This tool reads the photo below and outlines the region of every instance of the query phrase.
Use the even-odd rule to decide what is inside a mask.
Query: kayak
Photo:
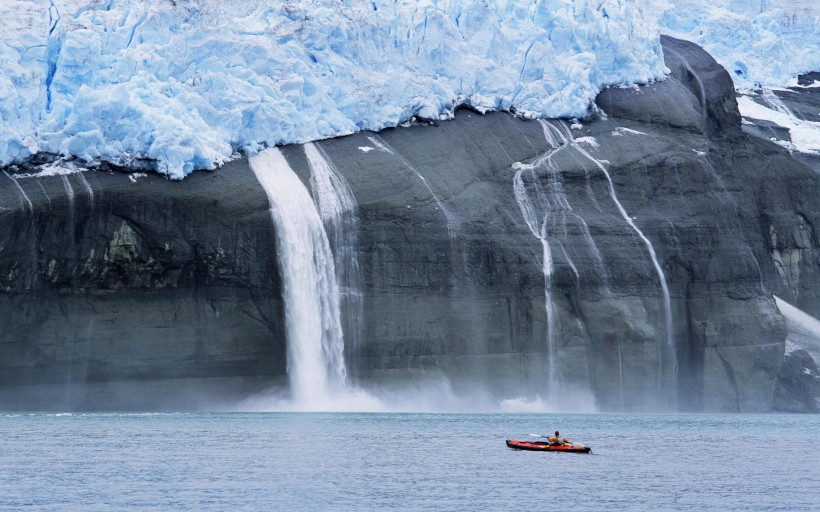
[[[507,447],[520,450],[541,451],[563,452],[578,453],[589,453],[592,448],[579,444],[566,444],[558,446],[552,445],[548,442],[535,442],[516,440],[506,440]]]

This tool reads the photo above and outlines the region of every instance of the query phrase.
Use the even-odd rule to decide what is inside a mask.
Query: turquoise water
[[[820,416],[766,415],[718,415],[420,414],[198,413],[194,414],[124,414],[22,415],[0,414],[0,510],[12,510],[398,510],[820,510]],[[557,430],[573,440],[593,447],[591,455],[526,452],[507,449],[505,438],[535,439],[528,434]]]

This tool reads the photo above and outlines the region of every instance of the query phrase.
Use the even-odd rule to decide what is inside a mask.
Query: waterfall
[[[379,150],[387,152],[392,155],[397,157],[402,164],[416,175],[420,179],[427,189],[436,203],[438,209],[442,211],[447,221],[447,225],[448,235],[452,238],[457,227],[457,222],[453,214],[447,209],[431,187],[427,180],[412,163],[407,160],[402,154],[390,147],[391,146],[378,135],[374,134],[375,135],[367,137]]]
[[[771,89],[763,88],[761,94],[763,101],[770,109],[761,108],[749,109],[748,116],[757,118],[755,114],[759,112],[762,119],[766,119],[788,129],[791,144],[786,146],[792,153],[795,149],[800,152],[816,155],[820,154],[820,122],[806,119],[799,111],[797,116]],[[750,103],[758,105],[746,96],[744,103],[744,107]],[[743,108],[742,113],[746,114],[747,109]]]
[[[523,169],[519,169],[514,178],[514,194],[525,221],[533,235],[540,241],[542,248],[542,272],[544,277],[545,305],[547,324],[547,345],[550,395],[554,396],[558,382],[556,321],[551,285],[553,269],[553,260],[550,245],[547,239],[547,230],[549,219],[549,212],[544,213],[543,217],[538,214],[535,206],[530,199],[522,178]]]
[[[340,291],[342,319],[348,352],[358,350],[362,338],[363,320],[363,298],[358,256],[358,238],[359,224],[356,212],[357,204],[348,184],[342,175],[338,172],[321,146],[311,142],[304,145],[304,149],[311,172],[310,185],[314,201],[325,227],[333,254],[337,281]]]
[[[514,180],[514,191],[518,205],[530,230],[542,244],[547,318],[550,382],[551,388],[557,384],[557,338],[554,305],[551,290],[553,267],[552,253],[547,237],[549,227],[558,212],[564,224],[567,214],[573,216],[589,249],[605,290],[609,292],[609,285],[602,257],[593,240],[586,222],[574,212],[566,197],[560,177],[560,171],[552,161],[555,154],[567,148],[573,148],[583,157],[593,163],[601,170],[607,181],[610,195],[620,215],[641,240],[646,248],[660,282],[663,304],[665,336],[658,364],[658,380],[660,386],[666,378],[673,394],[675,394],[678,368],[672,321],[671,299],[665,275],[651,243],[627,213],[617,196],[611,177],[603,163],[595,158],[574,139],[568,127],[562,123],[555,125],[539,119],[546,142],[552,148],[529,164],[516,163],[512,167],[517,170]],[[546,165],[548,183],[544,186],[540,182],[533,169]],[[534,201],[527,190],[524,179],[524,172],[529,172],[531,184],[529,188],[534,190]]]
[[[581,216],[575,213],[567,198],[561,177],[560,169],[553,163],[553,156],[559,152],[574,145],[572,136],[568,129],[560,130],[564,126],[557,127],[543,120],[539,120],[545,140],[550,148],[530,164],[515,163],[512,168],[517,169],[513,186],[516,200],[529,229],[542,245],[542,270],[544,275],[545,297],[545,306],[547,318],[547,338],[548,364],[550,389],[554,391],[561,382],[558,359],[557,321],[552,291],[553,258],[551,245],[548,240],[548,231],[553,224],[566,241],[567,233],[566,221],[568,216],[573,219],[589,249],[604,290],[609,294],[609,285],[602,257],[592,237],[587,224]],[[577,279],[581,278],[577,269],[561,243],[557,242],[560,250]],[[546,183],[542,184],[534,169],[545,167]],[[524,180],[525,172],[528,180]]]
[[[37,183],[47,200],[49,206],[49,210],[53,209],[52,208],[52,203],[50,197],[45,189],[45,188],[39,180],[37,180]]]
[[[82,172],[78,172],[77,175],[80,181],[83,185],[86,190],[90,207],[93,208],[94,206],[94,197],[93,190],[85,177]]]
[[[280,269],[282,277],[287,339],[287,366],[293,400],[303,405],[323,404],[331,392],[344,387],[347,378],[343,354],[343,337],[340,318],[339,293],[330,246],[321,218],[306,188],[293,171],[278,148],[270,148],[250,158],[250,166],[268,195],[271,213],[276,230]]]
[[[542,216],[529,196],[521,174],[526,170],[520,167],[515,174],[513,187],[516,200],[528,227],[533,235],[540,241],[542,248],[542,272],[544,276],[545,304],[547,323],[547,345],[550,395],[553,395],[557,384],[557,342],[555,330],[555,315],[551,289],[551,278],[553,270],[553,266],[551,250],[546,234],[549,215],[547,210]],[[537,196],[542,204],[546,200],[540,187],[536,187]]]
[[[75,285],[74,277],[75,273],[76,253],[75,243],[76,229],[75,217],[74,192],[67,175],[61,176],[66,195],[67,203],[67,219],[65,232],[67,240],[67,256],[68,274],[71,280],[71,286]]]
[[[547,323],[547,349],[550,395],[554,397],[559,382],[557,356],[558,350],[555,311],[552,290],[553,259],[550,244],[547,238],[548,230],[554,211],[562,211],[568,209],[569,205],[563,192],[563,188],[559,187],[555,169],[550,164],[547,186],[542,185],[534,169],[551,160],[551,156],[565,147],[550,137],[545,128],[545,136],[552,147],[532,164],[526,165],[519,163],[513,164],[513,168],[517,169],[513,183],[513,189],[516,200],[523,217],[530,231],[539,241],[542,247],[542,272],[544,276],[545,304]],[[524,172],[527,172],[529,188],[524,180]]]
[[[551,160],[556,152],[547,152],[534,163],[535,166],[546,164],[550,173],[550,187],[554,189],[554,193],[559,199],[558,205],[560,206],[562,214],[562,229],[566,239],[566,214],[571,215],[585,242],[593,259],[595,268],[605,292],[610,293],[609,282],[602,256],[592,237],[587,223],[580,215],[576,214],[566,198],[566,194],[563,187],[563,183],[560,179],[560,171]],[[538,120],[542,128],[543,135],[548,144],[555,148],[562,148],[571,147],[576,145],[569,129],[563,124],[554,125],[543,120]]]
[[[797,119],[792,110],[788,108],[776,94],[770,89],[763,88],[761,94],[764,101],[767,104],[775,111],[791,118]]]
[[[659,384],[663,384],[665,378],[674,397],[677,391],[676,387],[678,367],[672,320],[671,300],[665,275],[662,269],[651,241],[641,231],[619,201],[610,175],[603,163],[593,157],[578,144],[574,142],[573,147],[583,156],[594,164],[603,172],[608,184],[610,195],[621,216],[644,243],[659,279],[663,297],[663,304],[665,324],[665,340],[663,353],[659,361],[659,368],[658,372]]]
[[[21,186],[17,181],[17,180],[10,175],[3,169],[3,173],[13,182],[22,198],[21,201],[21,205],[25,205],[28,209],[30,214],[33,214],[33,205],[29,198]]]
[[[62,175],[61,177],[65,188],[68,206],[68,225],[72,231],[70,234],[71,236],[71,240],[73,240],[74,218],[74,194],[73,189],[66,175]]]
[[[38,266],[37,251],[37,233],[34,219],[33,204],[18,181],[4,170],[2,172],[13,182],[21,197],[20,200],[21,207],[27,207],[29,214],[29,221],[27,225],[29,240],[30,238],[29,253],[32,269],[27,278],[26,289],[32,286],[37,279],[37,270]]]

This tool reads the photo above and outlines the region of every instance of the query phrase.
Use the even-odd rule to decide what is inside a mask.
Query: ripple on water
[[[740,509],[745,510],[816,510],[818,499],[816,477],[820,473],[819,416],[764,415],[481,414],[253,413],[213,413],[209,414],[149,414],[1,415],[0,429],[0,509],[55,509],[110,510],[119,508],[221,510],[361,510],[366,509],[441,510],[628,510]],[[507,449],[505,438],[529,438],[530,432],[545,433],[557,429],[571,439],[594,447],[591,455],[524,452]]]

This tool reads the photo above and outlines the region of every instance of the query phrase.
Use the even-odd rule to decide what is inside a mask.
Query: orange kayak
[[[578,453],[589,453],[592,448],[579,444],[573,444],[571,443],[558,446],[552,445],[548,442],[535,442],[516,440],[506,440],[507,447],[520,450],[541,451],[563,452]]]

